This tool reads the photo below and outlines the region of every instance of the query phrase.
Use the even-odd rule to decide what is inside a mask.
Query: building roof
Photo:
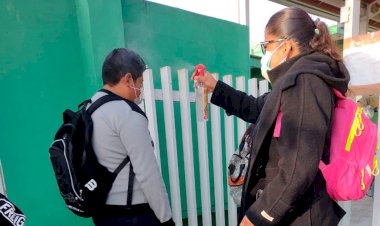
[[[340,17],[340,8],[345,5],[345,0],[271,0],[271,1],[287,6],[297,6],[302,8],[308,12],[312,14],[333,20],[339,21]],[[369,31],[375,31],[380,30],[380,4],[378,0],[361,0],[362,15],[364,14],[366,9],[368,9],[368,15],[366,15],[370,18],[368,26]]]

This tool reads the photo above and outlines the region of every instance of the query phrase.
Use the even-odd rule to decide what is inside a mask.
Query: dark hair
[[[135,80],[140,77],[145,70],[146,66],[142,58],[138,54],[131,50],[126,48],[118,48],[111,51],[106,58],[103,64],[102,71],[102,76],[103,84],[116,85],[125,74],[130,73],[132,74],[132,79]]]
[[[311,51],[315,51],[322,52],[336,60],[342,60],[341,54],[337,50],[332,40],[327,28],[326,24],[318,19],[314,22],[307,12],[299,8],[295,7],[290,7],[279,11],[272,16],[269,20],[266,26],[266,32],[273,35],[283,38],[293,39],[298,45],[301,52]]]

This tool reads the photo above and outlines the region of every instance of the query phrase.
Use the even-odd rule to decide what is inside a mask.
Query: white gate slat
[[[7,195],[6,189],[4,176],[2,164],[1,159],[0,161],[0,193],[4,195],[4,196],[8,196]]]
[[[254,96],[254,97],[258,97],[258,89],[257,78],[252,78],[248,80],[248,94]]]
[[[200,178],[201,189],[202,211],[202,219],[203,225],[208,226],[212,226],[211,211],[210,188],[209,179],[209,173],[208,154],[207,135],[206,122],[201,122],[197,121],[198,143],[199,156]]]
[[[267,80],[263,80],[259,81],[259,95],[263,95],[265,93],[269,91],[269,84]]]
[[[237,118],[237,122],[238,134],[237,138],[239,143],[245,132],[247,125],[247,123],[239,118]],[[246,92],[245,86],[246,80],[244,76],[240,76],[236,78],[236,89],[243,92]]]
[[[166,136],[167,151],[168,161],[169,174],[170,186],[170,192],[172,205],[173,219],[176,223],[177,226],[182,226],[182,218],[181,201],[179,179],[177,154],[176,135],[174,116],[173,98],[172,93],[172,89],[171,68],[167,66],[160,69],[163,94],[164,113]]]
[[[208,151],[207,131],[206,121],[200,120],[197,119],[197,127],[199,159],[200,177],[201,190],[202,210],[202,222],[204,226],[212,226],[211,208],[210,191],[209,172]],[[203,104],[196,104],[196,112],[203,111]],[[201,98],[200,101],[204,101]]]
[[[155,101],[154,85],[153,78],[152,70],[151,69],[147,69],[143,74],[144,80],[143,87],[144,85],[144,93],[145,111],[147,116],[149,120],[148,127],[154,143],[154,146],[155,154],[161,171],[160,149],[158,133],[157,120],[156,108]]]
[[[234,142],[234,118],[224,113],[225,131],[226,153],[226,159],[228,162],[234,152],[235,147]],[[227,185],[228,203],[228,225],[231,226],[236,226],[237,224],[237,207],[232,198],[229,194],[230,190],[228,186]],[[232,76],[230,75],[225,75],[227,76],[223,76],[223,81],[227,84],[231,86],[232,86]]]
[[[192,129],[190,109],[190,101],[189,86],[188,69],[182,69],[178,71],[179,91],[179,97],[181,109],[181,120],[182,130],[183,148],[183,152],[185,168],[186,195],[187,201],[188,223],[189,226],[198,226],[197,217],[197,212],[196,199],[195,186],[194,167],[193,152]]]
[[[200,121],[196,120],[197,122],[198,143],[199,157],[200,179],[201,189],[202,211],[202,221],[203,225],[208,226],[212,226],[211,208],[210,191],[209,174],[208,151],[207,134],[206,121]]]
[[[380,225],[380,214],[378,214],[380,211],[380,175],[376,177],[375,176],[374,187],[373,205],[372,224],[373,226],[377,226]],[[377,121],[378,129],[378,144],[380,144],[380,117],[378,117],[378,123]],[[377,157],[378,163],[380,163],[380,159],[379,155],[380,151],[378,149],[377,151]],[[380,101],[380,95],[378,98],[379,98]]]
[[[213,157],[214,177],[214,181],[215,203],[216,221],[216,225],[220,225],[225,226],[224,199],[224,187],[223,180],[224,182],[223,171],[222,151],[221,138],[221,129],[220,112],[220,108],[212,104],[211,107],[211,115],[212,137]],[[218,74],[212,74],[215,79],[218,80]]]

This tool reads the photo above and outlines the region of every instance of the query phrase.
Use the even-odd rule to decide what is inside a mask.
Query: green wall
[[[93,225],[90,220],[77,217],[67,210],[59,193],[49,159],[48,150],[55,132],[62,120],[62,111],[66,108],[74,109],[82,100],[90,95],[101,86],[100,71],[102,61],[106,54],[115,47],[124,47],[124,33],[122,25],[120,1],[81,0],[71,1],[65,0],[37,1],[7,0],[0,0],[0,26],[2,30],[0,45],[0,84],[2,109],[0,141],[1,145],[0,156],[3,166],[8,195],[27,215],[27,226],[44,226]]]
[[[228,74],[249,76],[249,42],[248,27],[233,23],[196,14],[182,10],[144,1],[131,1],[125,0],[123,3],[123,13],[125,37],[125,43],[126,47],[133,49],[141,54],[149,67],[155,72],[159,72],[159,68],[165,66],[172,66],[172,73],[181,68],[193,69],[195,65],[202,63],[206,65],[208,70],[212,72],[218,72],[222,75]],[[160,88],[160,77],[156,73],[155,82]],[[177,84],[176,76],[173,76],[173,84]]]
[[[1,145],[0,154],[9,198],[19,206],[26,215],[28,226],[45,226],[92,225],[91,220],[76,217],[66,209],[58,190],[48,156],[48,150],[54,134],[61,122],[62,112],[65,108],[74,109],[84,98],[88,97],[101,86],[101,65],[107,53],[117,47],[129,47],[140,53],[154,73],[156,88],[160,86],[159,67],[167,65],[172,66],[173,75],[180,66],[190,68],[199,63],[205,63],[211,71],[217,71],[222,74],[249,75],[248,29],[243,26],[171,8],[138,0],[113,1],[97,0],[56,0],[46,1],[0,0],[0,25],[2,32],[0,39],[0,82],[2,110],[0,141]],[[165,137],[160,136],[162,159],[164,165],[167,160],[165,152]],[[182,153],[179,155],[180,177],[184,177]],[[162,116],[162,103],[156,103],[160,119]],[[176,90],[179,86],[174,75],[173,85]],[[182,143],[177,140],[180,153],[182,152]],[[163,134],[164,126],[159,124],[160,134]],[[164,167],[164,175],[167,183],[167,169]],[[180,124],[176,123],[180,138]],[[176,114],[176,121],[180,122],[180,117]],[[180,106],[175,105],[177,113]],[[185,180],[181,180],[182,189]],[[185,195],[183,189],[180,194]]]
[[[2,109],[0,141],[1,145],[0,156],[3,166],[5,180],[9,198],[19,206],[26,215],[28,226],[69,225],[85,225],[82,220],[75,217],[69,212],[64,210],[64,205],[58,191],[49,160],[48,149],[61,118],[61,112],[66,107],[74,107],[77,102],[84,97],[84,91],[85,83],[81,58],[77,51],[81,48],[79,39],[75,5],[73,1],[54,0],[50,1],[39,0],[31,1],[2,1],[0,8],[0,26],[2,30],[0,45],[0,84]]]

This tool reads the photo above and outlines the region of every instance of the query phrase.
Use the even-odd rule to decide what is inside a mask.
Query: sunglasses
[[[273,40],[260,42],[261,50],[264,55],[266,54],[266,49],[268,44],[278,42],[284,41],[289,39],[287,38],[281,38],[279,39]]]

